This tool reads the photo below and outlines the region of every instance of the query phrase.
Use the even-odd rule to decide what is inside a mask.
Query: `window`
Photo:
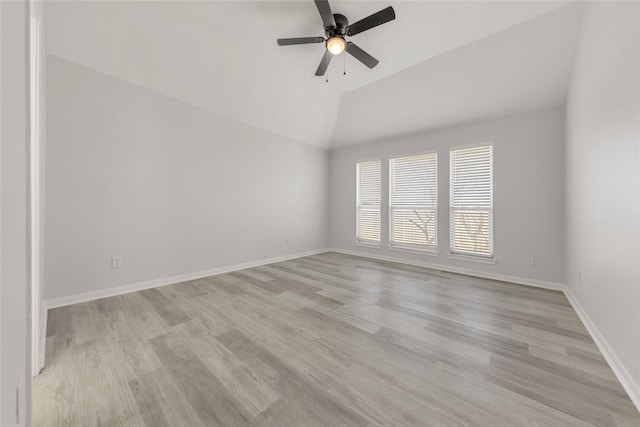
[[[435,249],[437,245],[437,153],[391,159],[389,163],[390,169],[390,200],[389,216],[390,224],[390,246],[401,247],[412,249]]]
[[[357,226],[356,237],[358,242],[380,243],[380,216],[381,194],[381,160],[376,161],[362,162],[357,164],[356,173],[357,171]]]
[[[492,146],[482,146],[450,151],[450,249],[452,253],[489,257],[493,257],[493,175]]]

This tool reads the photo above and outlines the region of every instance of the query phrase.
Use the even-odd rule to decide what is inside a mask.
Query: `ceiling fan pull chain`
[[[343,58],[344,62],[343,60],[344,66],[343,71],[343,75],[346,76],[346,54],[343,53]]]

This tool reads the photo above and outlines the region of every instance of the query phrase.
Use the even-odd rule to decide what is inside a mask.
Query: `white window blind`
[[[450,151],[450,251],[455,253],[493,257],[493,171],[492,146],[482,146]]]
[[[376,161],[362,162],[357,164],[357,234],[356,238],[358,242],[380,242],[380,216],[381,194],[381,160]]]
[[[389,212],[390,228],[390,246],[420,249],[437,247],[437,153],[390,159],[390,208]]]

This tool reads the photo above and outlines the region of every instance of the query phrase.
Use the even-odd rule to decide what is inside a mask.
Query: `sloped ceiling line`
[[[322,35],[322,25],[313,1],[273,1],[198,2],[98,1],[86,2],[64,1],[47,2],[45,13],[47,51],[64,59],[292,139],[325,148],[339,147],[421,129],[429,129],[481,117],[546,107],[565,96],[568,70],[575,42],[581,5],[576,3],[528,1],[518,2],[332,1],[332,10],[355,21],[392,3],[398,19],[353,37],[359,45],[381,61],[372,71],[347,57],[348,75],[344,77],[338,60],[328,70],[329,83],[313,75],[324,49],[323,44],[277,47],[276,38]]]

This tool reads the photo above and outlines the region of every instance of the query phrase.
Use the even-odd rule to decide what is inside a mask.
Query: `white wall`
[[[640,9],[638,2],[586,2],[584,11],[581,34],[567,101],[567,252],[568,268],[567,279],[569,287],[615,355],[636,386],[636,399],[640,399],[640,245],[640,53],[639,36]]]
[[[28,80],[27,57],[28,13],[26,1],[14,2],[0,2],[0,63],[0,171],[1,177],[0,200],[0,362],[0,423],[3,427],[27,425],[30,409],[30,379],[29,304],[27,211],[28,181],[27,155],[28,141]],[[16,421],[16,397],[19,405],[20,421]]]
[[[331,200],[330,211],[331,247],[436,264],[455,268],[508,276],[541,282],[564,283],[564,139],[565,133],[563,108],[455,127],[431,133],[418,134],[332,151],[331,166]],[[453,147],[486,143],[494,143],[494,251],[497,262],[492,265],[449,259],[448,207],[449,199],[449,150]],[[434,150],[438,152],[438,249],[440,253],[438,257],[410,254],[387,249],[388,237],[388,197],[388,158],[399,155],[407,155]],[[383,159],[382,249],[373,249],[355,246],[355,162],[368,159]],[[540,267],[534,268],[529,266],[532,255],[539,257]]]
[[[218,115],[47,54],[47,178],[45,240],[45,299],[50,299],[291,254],[326,247],[328,242],[328,156],[327,152]],[[123,268],[112,269],[109,262],[112,255],[123,256]]]

